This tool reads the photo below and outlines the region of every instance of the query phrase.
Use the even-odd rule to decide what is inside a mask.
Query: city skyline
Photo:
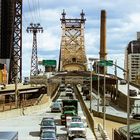
[[[110,59],[117,60],[119,65],[124,68],[124,60],[125,48],[131,40],[137,40],[136,33],[138,31],[140,31],[139,23],[140,23],[139,17],[140,15],[140,6],[137,4],[138,0],[134,2],[123,0],[124,1],[119,0],[116,2],[108,0],[106,1],[98,0],[100,1],[94,0],[82,0],[84,1],[77,0],[76,2],[60,0],[59,2],[55,0],[47,0],[49,1],[41,0],[34,0],[33,4],[30,0],[27,1],[23,2],[23,76],[29,75],[30,71],[31,58],[32,40],[32,34],[27,34],[26,31],[27,25],[28,27],[31,22],[36,23],[40,23],[44,30],[43,34],[37,34],[38,48],[38,58],[49,59],[55,59],[58,63],[60,45],[61,39],[61,24],[60,20],[63,9],[65,9],[66,14],[66,18],[80,18],[80,14],[82,10],[84,11],[86,20],[85,27],[85,48],[87,57],[92,57],[99,58],[100,38],[100,13],[102,9],[106,10],[107,16],[107,51],[108,55],[107,58]],[[110,68],[109,67],[110,71],[114,71],[114,68]],[[122,75],[122,70],[119,74]]]

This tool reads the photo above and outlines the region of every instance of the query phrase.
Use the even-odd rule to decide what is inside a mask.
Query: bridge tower
[[[13,39],[10,52],[10,62],[9,79],[9,83],[15,83],[16,79],[19,79],[19,82],[22,82],[22,0],[15,0],[11,1],[7,1],[9,5],[8,9],[10,10],[9,16],[10,18],[11,16],[10,21],[7,22],[12,24],[7,25],[10,27],[10,25],[13,25],[12,29],[8,28],[9,29],[10,29],[9,33],[8,34],[12,32],[13,34]],[[9,38],[10,39],[6,41],[8,41],[11,39]],[[13,4],[13,5],[11,4],[12,2]],[[7,19],[8,20],[8,16]],[[12,20],[14,19],[14,21]],[[13,19],[12,18],[13,16]]]
[[[85,20],[83,10],[82,11],[80,15],[81,15],[81,18],[77,19],[78,18],[72,19],[67,19],[65,18],[66,14],[64,10],[63,10],[61,22],[62,26],[62,35],[60,48],[59,65],[59,71],[86,71],[87,69],[87,60],[85,51],[84,40],[84,30]]]

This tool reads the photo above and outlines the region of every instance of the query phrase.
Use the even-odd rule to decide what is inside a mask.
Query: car
[[[24,77],[24,80],[23,85],[28,85],[30,81],[29,78],[30,77]]]
[[[67,116],[66,119],[66,127],[69,127],[70,123],[73,122],[81,122],[82,120],[80,116]]]
[[[84,89],[83,92],[83,96],[85,96],[89,94],[89,89]]]
[[[40,125],[41,125],[40,129],[40,133],[42,133],[43,130],[49,130],[47,129],[53,130],[56,134],[56,127],[55,123],[54,118],[50,117],[45,117],[47,118],[43,118]]]
[[[59,88],[59,90],[60,92],[65,91],[65,84],[61,84]]]
[[[82,116],[67,116],[66,119],[66,126],[69,127],[70,123],[73,122],[83,122],[84,126],[86,127],[87,126],[86,123],[86,117],[84,116],[80,117]]]
[[[122,79],[121,81],[120,79],[120,84],[123,85],[125,85],[127,83],[126,80]]]
[[[62,99],[57,99],[56,102],[58,102],[62,107]]]
[[[129,95],[132,96],[137,96],[137,91],[134,89],[129,89]]]
[[[90,100],[90,94],[87,94],[86,96],[86,100]]]
[[[140,120],[140,113],[133,113],[132,115],[134,119],[136,119]]]
[[[67,127],[67,132],[69,139],[73,138],[74,137],[81,137],[85,138],[86,136],[86,129],[83,122],[71,122],[68,128]]]
[[[51,106],[51,112],[61,112],[61,104],[58,102],[54,102]]]
[[[40,140],[57,140],[57,137],[55,132],[51,130],[46,130],[42,131],[40,138]]]
[[[78,137],[80,138],[73,138],[73,140],[88,140],[86,138],[82,138]]]

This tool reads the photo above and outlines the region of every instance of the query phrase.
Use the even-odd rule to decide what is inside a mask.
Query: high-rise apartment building
[[[131,82],[139,83],[138,82],[138,78],[140,74],[140,32],[137,32],[137,40],[130,41],[127,47],[126,46],[125,55],[125,60],[124,65],[125,63],[125,69],[128,70],[129,70],[129,78]],[[125,79],[127,79],[127,72],[125,75]]]

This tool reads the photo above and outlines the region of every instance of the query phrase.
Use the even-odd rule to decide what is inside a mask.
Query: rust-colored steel
[[[106,44],[106,11],[105,10],[101,10],[101,17],[100,32],[100,54],[99,52],[100,56],[100,60],[106,60],[107,59]],[[104,71],[106,71],[106,68],[104,67],[100,67],[100,73],[102,73],[103,75]]]

